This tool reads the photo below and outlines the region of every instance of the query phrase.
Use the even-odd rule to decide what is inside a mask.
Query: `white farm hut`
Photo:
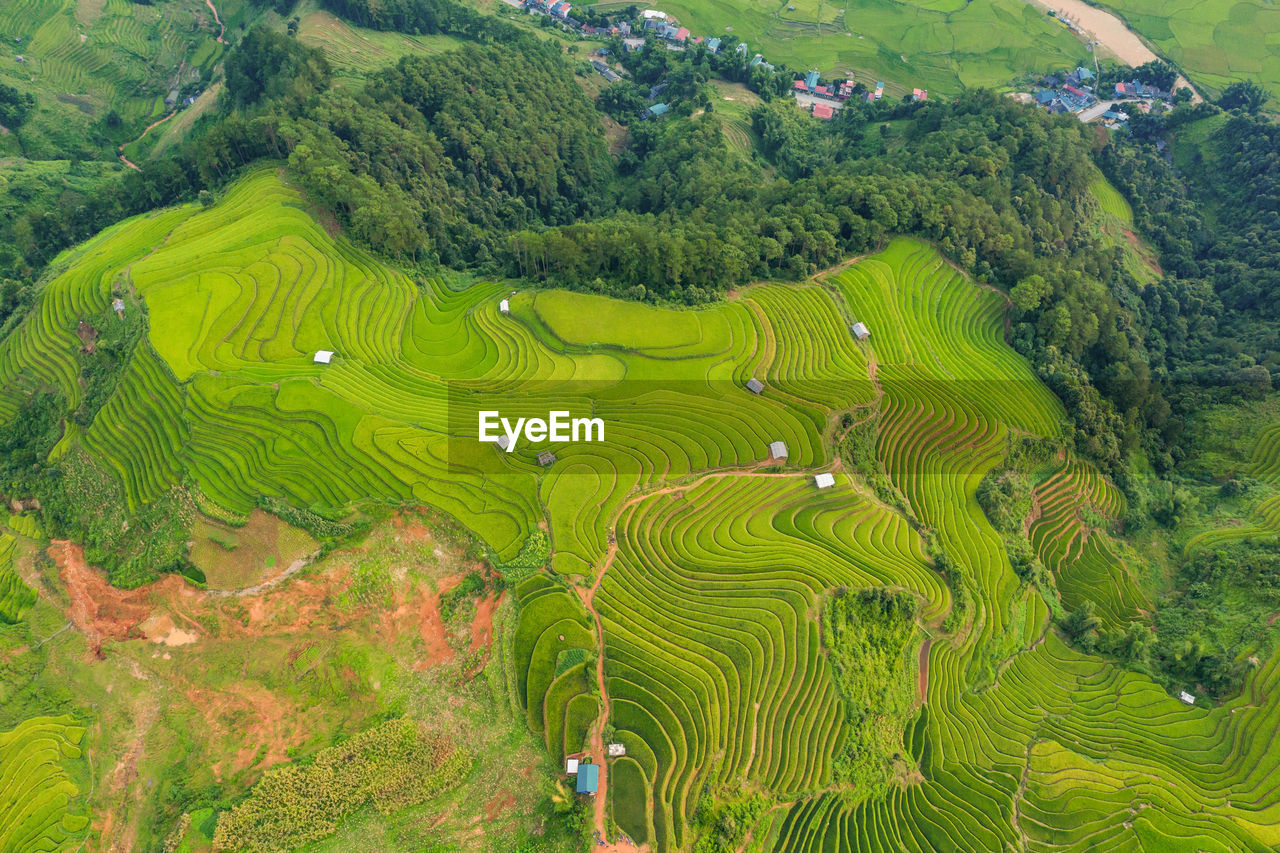
[[[317,364],[329,364],[334,354],[334,351],[324,350],[318,350],[313,357],[313,362]]]
[[[775,441],[770,444],[770,454],[771,458],[779,460],[786,459],[788,455],[787,447],[783,441]]]
[[[761,394],[764,389],[764,384],[759,380],[753,377],[748,380],[745,386],[748,390],[757,395]]]
[[[856,322],[850,326],[852,334],[859,340],[864,340],[870,337],[870,332],[867,326],[861,322]]]
[[[1195,705],[1195,696],[1184,690],[1180,692],[1180,700],[1186,704],[1191,705]]]
[[[579,760],[575,758],[570,758],[566,760],[566,775],[577,775],[579,764]]]
[[[825,489],[834,486],[835,482],[834,475],[830,473],[820,473],[815,476],[815,483],[818,489]]]
[[[509,312],[509,300],[505,298],[500,301],[499,308],[500,312],[505,314]]]

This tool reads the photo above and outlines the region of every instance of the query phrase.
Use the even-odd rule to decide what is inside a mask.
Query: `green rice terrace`
[[[91,158],[91,138],[99,131],[123,143],[137,136],[146,126],[165,117],[179,100],[209,87],[214,67],[224,56],[227,44],[210,8],[203,0],[176,0],[158,5],[140,5],[129,0],[11,0],[0,5],[0,82],[36,97],[38,108],[21,130],[26,156],[35,159],[52,156],[51,152],[78,151],[83,159]],[[238,24],[248,7],[239,0],[225,0],[217,6],[222,26]]]
[[[358,522],[421,506],[459,525],[502,576],[510,611],[483,677],[510,695],[521,732],[459,750],[402,722],[369,729],[355,739],[324,743],[314,763],[267,771],[250,795],[187,815],[165,849],[481,849],[432,845],[420,803],[485,777],[487,761],[537,747],[527,778],[561,777],[567,756],[599,763],[599,791],[583,819],[626,851],[1267,851],[1280,847],[1280,658],[1263,657],[1234,699],[1188,703],[1148,677],[1082,650],[1050,623],[1063,609],[1094,612],[1101,624],[1123,628],[1153,608],[1121,529],[1126,500],[1114,483],[1058,443],[1063,406],[1004,339],[1007,297],[960,274],[928,244],[904,238],[799,285],[753,284],[702,310],[667,309],[568,291],[512,289],[512,283],[411,278],[323,228],[273,168],[240,178],[211,206],[187,205],[128,220],[58,258],[31,314],[0,343],[0,419],[11,423],[36,400],[68,419],[51,450],[102,517],[97,543],[120,542],[122,524],[142,543],[103,564],[115,586],[190,602],[187,581],[154,575],[199,531],[216,543],[263,542],[285,561],[313,546],[336,547]],[[120,825],[126,810],[104,818],[99,803],[122,792],[71,716],[30,718],[0,736],[0,850],[74,851]],[[288,658],[297,685],[343,683],[360,695],[396,689],[379,649],[354,652],[353,615]],[[605,442],[519,443],[509,452],[476,440],[479,411],[534,418],[555,408],[605,421]],[[293,833],[270,821],[274,802],[308,802],[308,778],[347,773],[356,788],[316,825]],[[14,537],[4,539],[0,621],[37,619],[48,636],[62,623],[13,568]],[[998,527],[982,509],[980,484],[1006,467],[1029,483],[1025,505]],[[374,583],[316,596],[314,613],[394,596]],[[1272,500],[1248,524],[1207,533],[1186,546],[1280,529]],[[1280,431],[1265,430],[1252,464],[1257,479],[1278,482]],[[1045,574],[1028,578],[1012,563],[1007,530],[1021,528]],[[85,364],[100,350],[121,354],[114,373],[87,383]],[[8,527],[25,543],[42,535],[19,507]],[[267,763],[249,754],[221,765],[218,780]],[[1113,189],[1101,202],[1117,223],[1133,215]],[[394,786],[418,773],[432,786],[415,799]],[[328,642],[348,644],[329,671],[317,664]],[[155,647],[177,679],[183,649]],[[223,627],[259,624],[251,607]],[[59,557],[63,580],[90,583],[81,575]],[[118,603],[114,614],[140,601],[117,589]],[[187,566],[197,588],[216,579]],[[387,741],[369,758],[360,744]],[[197,618],[185,630],[214,633]]]

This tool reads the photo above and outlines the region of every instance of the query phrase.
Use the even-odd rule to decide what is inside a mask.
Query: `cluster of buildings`
[[[801,103],[810,103],[813,117],[828,120],[834,117],[834,110],[857,94],[858,86],[852,78],[827,85],[821,84],[819,71],[811,70],[801,79],[796,80],[793,87],[793,93]],[[859,97],[869,103],[883,99],[885,83],[878,81],[873,89],[866,90]],[[912,92],[912,100],[917,102],[926,101],[929,95],[926,89],[914,88]]]
[[[562,21],[570,21],[576,24],[570,17],[571,5],[567,0],[525,0],[524,8],[533,13],[545,14]]]
[[[1068,113],[1079,113],[1097,104],[1098,100],[1093,87],[1095,76],[1093,71],[1082,66],[1060,79],[1056,76],[1044,77],[1044,87],[1037,91],[1034,96],[1036,103],[1055,114]]]
[[[1119,98],[1142,99],[1147,100],[1172,98],[1172,93],[1160,89],[1155,86],[1151,86],[1134,80],[1126,82],[1122,81],[1115,84],[1115,96]]]

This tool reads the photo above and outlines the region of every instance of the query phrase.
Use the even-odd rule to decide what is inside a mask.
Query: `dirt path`
[[[920,702],[924,703],[927,699],[929,678],[930,652],[934,639],[928,636],[922,644],[919,654],[918,663],[918,694]]]
[[[320,555],[322,551],[318,550],[310,554],[293,561],[284,571],[274,577],[253,586],[229,590],[205,590],[210,597],[232,597],[237,598],[256,595],[278,586],[309,565]]]
[[[1161,58],[1116,15],[1080,0],[1028,0],[1032,5],[1063,14],[1076,24],[1089,40],[1098,44],[1126,64],[1135,67]],[[1175,83],[1175,89],[1184,85],[1193,91],[1193,104],[1204,100],[1186,78],[1180,74]]]
[[[160,119],[147,126],[139,136],[130,142],[123,144],[118,147],[118,158],[127,166],[137,171],[141,171],[140,167],[127,158],[123,153],[125,147],[144,138],[150,130],[167,121],[176,115],[178,111],[174,110],[167,114]]]
[[[215,21],[219,25],[220,29],[219,35],[216,38],[217,43],[225,45],[227,43],[224,38],[225,34],[225,26],[221,20],[218,12],[212,0],[205,0],[206,5],[212,13]]]

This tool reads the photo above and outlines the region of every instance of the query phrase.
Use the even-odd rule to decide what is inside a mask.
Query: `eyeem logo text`
[[[604,421],[600,418],[571,418],[569,411],[550,411],[547,419],[535,418],[518,418],[513,422],[494,410],[480,410],[479,415],[479,441],[496,443],[508,453],[512,452],[521,438],[531,443],[552,442],[600,442],[604,440]]]

